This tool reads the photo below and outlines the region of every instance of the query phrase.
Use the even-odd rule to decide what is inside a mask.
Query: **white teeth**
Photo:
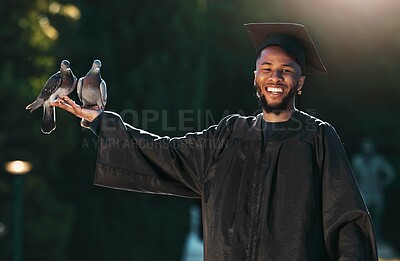
[[[279,92],[283,92],[283,89],[281,88],[272,87],[268,87],[267,89],[269,92],[273,92],[278,93]]]

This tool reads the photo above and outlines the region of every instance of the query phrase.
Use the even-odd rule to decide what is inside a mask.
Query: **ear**
[[[256,91],[256,94],[257,98],[260,98],[260,95],[259,90],[256,86],[255,88],[256,84],[256,78],[257,70],[254,71],[254,76],[253,85]]]
[[[297,90],[298,91],[300,91],[302,89],[305,82],[305,78],[307,77],[303,76],[300,76],[298,81]]]

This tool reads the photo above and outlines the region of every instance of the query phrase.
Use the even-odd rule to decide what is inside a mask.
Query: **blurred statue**
[[[377,237],[380,238],[381,234],[381,227],[384,208],[384,189],[393,181],[395,174],[393,167],[390,164],[383,156],[375,152],[375,145],[372,139],[366,136],[361,143],[361,152],[355,155],[352,160],[352,166],[358,182],[366,204],[368,207],[372,216]]]
[[[201,237],[201,214],[200,207],[196,205],[192,205],[189,210],[190,214],[190,229],[186,238],[185,244],[184,244],[182,261],[204,261],[203,252],[203,241]]]

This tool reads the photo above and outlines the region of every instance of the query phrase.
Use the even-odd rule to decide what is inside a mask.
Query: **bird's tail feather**
[[[30,104],[26,106],[26,110],[30,110],[31,113],[38,108],[43,105],[43,102],[40,100],[36,100]]]
[[[43,106],[44,109],[43,114],[42,124],[41,129],[44,134],[50,134],[56,127],[55,108],[54,106]]]

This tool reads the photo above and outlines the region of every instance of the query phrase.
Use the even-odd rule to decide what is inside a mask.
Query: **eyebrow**
[[[294,68],[294,66],[295,68],[294,63],[290,63],[292,64],[282,64],[282,66],[287,67],[289,67]],[[264,62],[260,65],[271,65],[273,64],[268,62]]]

